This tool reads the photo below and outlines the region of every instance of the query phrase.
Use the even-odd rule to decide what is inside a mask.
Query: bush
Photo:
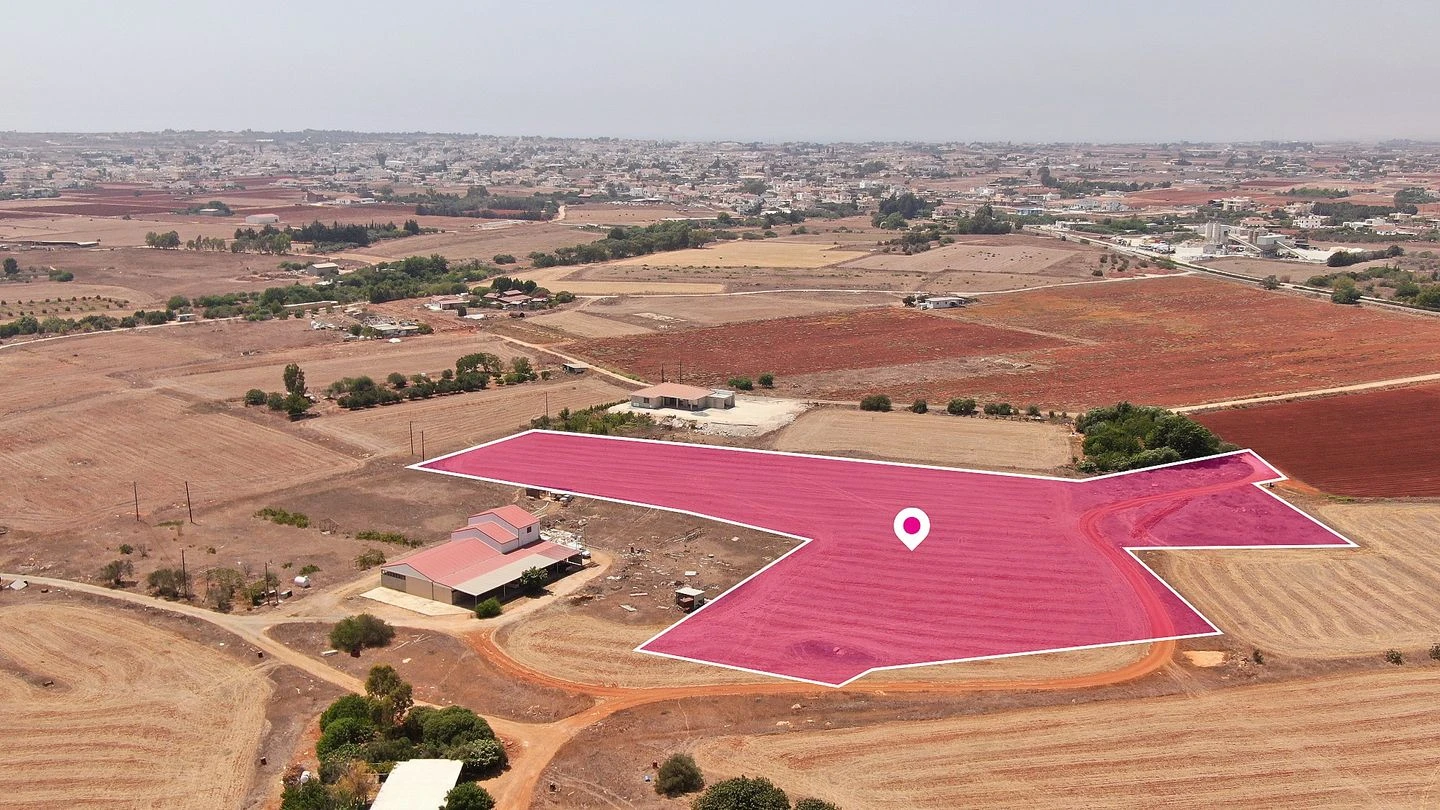
[[[686,754],[675,754],[666,759],[660,766],[655,783],[656,793],[672,798],[682,794],[695,792],[704,788],[704,780],[700,770],[692,757]]]
[[[728,386],[733,389],[747,391],[753,390],[754,385],[752,380],[747,377],[737,377],[728,379]]]
[[[363,745],[374,738],[376,731],[375,726],[367,719],[352,717],[342,717],[332,721],[321,735],[316,744],[316,754],[322,760],[327,758],[330,754],[343,745]]]
[[[866,411],[880,411],[887,412],[892,409],[892,403],[888,396],[881,394],[874,394],[864,397],[860,402],[860,409]]]
[[[133,574],[133,564],[128,561],[120,560],[114,560],[102,567],[99,576],[100,580],[109,587],[118,588],[122,586],[125,578]]]
[[[469,709],[457,706],[450,706],[424,714],[420,721],[421,742],[439,749],[446,749],[463,744],[480,740],[492,740],[496,737],[487,722]]]
[[[1339,304],[1350,305],[1359,303],[1361,296],[1360,290],[1353,286],[1341,286],[1332,293],[1331,298],[1332,302]]]
[[[290,512],[281,508],[267,507],[256,512],[254,516],[281,525],[287,525],[299,528],[308,528],[310,522],[307,515],[297,512]]]
[[[176,599],[181,597],[185,589],[185,577],[181,569],[175,568],[161,568],[150,573],[147,577],[147,585],[152,594],[168,599]]]
[[[477,618],[481,619],[485,619],[497,617],[501,615],[503,611],[502,606],[498,598],[491,597],[478,603],[475,608],[474,612]]]
[[[987,415],[1009,416],[1016,413],[1015,408],[1008,403],[989,403],[984,406],[983,412]]]
[[[365,569],[383,565],[386,561],[385,555],[377,549],[368,549],[356,557],[355,562],[358,569]]]
[[[1026,409],[1026,416],[1037,417],[1041,415],[1041,411],[1038,405],[1030,404]]]
[[[927,401],[923,399],[918,399],[909,408],[910,411],[917,414],[925,414],[928,410],[928,405]]]
[[[480,739],[470,741],[456,746],[449,750],[446,755],[449,759],[457,759],[464,762],[464,772],[471,778],[482,778],[496,775],[506,767],[508,758],[503,744],[494,739]]]
[[[516,581],[517,585],[525,592],[532,595],[537,594],[543,590],[550,580],[549,573],[544,569],[536,567],[525,570]]]
[[[272,392],[266,395],[265,403],[268,409],[274,411],[279,411],[285,409],[285,396],[277,392]]]
[[[1432,645],[1429,651],[1429,658],[1436,660],[1440,660],[1440,643]]]
[[[355,533],[355,539],[363,541],[373,541],[412,547],[421,545],[420,540],[412,540],[402,533],[388,532],[382,532],[370,530],[365,530]]]
[[[260,389],[250,389],[245,394],[243,399],[245,406],[257,406],[266,404],[267,398],[267,393]]]
[[[373,722],[374,712],[374,707],[366,697],[356,694],[348,694],[336,700],[322,712],[319,721],[319,725],[322,732],[334,721],[344,718],[350,718]]]
[[[1404,663],[1403,655],[1397,650],[1391,649],[1384,652],[1384,658],[1387,663],[1398,666]]]
[[[774,387],[775,379],[774,374],[768,373],[763,373],[758,376],[758,382],[761,387],[769,389]]]
[[[739,777],[717,783],[705,791],[692,805],[692,810],[790,810],[788,796],[767,779]]]
[[[496,254],[492,259],[495,264],[500,265],[517,263],[516,257],[510,254]]]
[[[814,798],[804,798],[797,801],[793,810],[841,810],[838,806],[830,802]]]
[[[946,409],[949,414],[954,415],[972,415],[976,413],[977,408],[977,404],[974,399],[964,398],[956,398],[950,400]]]
[[[464,782],[457,785],[446,794],[445,803],[442,810],[493,810],[495,803],[493,797],[482,787],[472,782]]]
[[[368,647],[382,647],[387,645],[393,640],[394,630],[387,622],[370,614],[364,613],[341,620],[333,627],[329,637],[331,645],[336,649],[358,655],[361,649]]]

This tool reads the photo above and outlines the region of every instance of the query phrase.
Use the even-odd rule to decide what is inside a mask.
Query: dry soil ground
[[[1121,807],[1152,806],[1205,808],[1243,804],[1273,807],[1426,807],[1440,799],[1435,774],[1440,761],[1440,719],[1433,710],[1432,695],[1440,686],[1440,669],[1428,667],[1234,688],[1210,693],[1021,710],[930,722],[885,724],[841,731],[781,733],[705,740],[696,748],[697,759],[716,777],[763,773],[795,795],[815,795],[846,807]]]
[[[834,409],[818,409],[802,416],[772,439],[773,449],[914,462],[944,466],[1039,472],[1052,471],[1071,462],[1070,430],[1057,425],[972,417],[957,417],[942,413],[881,413]],[[943,403],[936,403],[936,408],[943,410]]]
[[[272,688],[264,674],[173,633],[103,609],[30,603],[0,606],[0,715],[0,746],[5,752],[6,767],[0,770],[0,793],[10,807],[163,807],[204,809],[240,806],[250,785],[256,750],[265,732],[265,708]]]

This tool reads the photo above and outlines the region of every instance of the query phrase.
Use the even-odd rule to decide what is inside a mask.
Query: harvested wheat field
[[[1030,236],[1013,235],[1002,237],[961,238],[961,242],[910,255],[899,253],[870,255],[846,263],[843,267],[881,271],[922,273],[926,276],[924,284],[929,289],[958,293],[1026,288],[1059,282],[1097,280],[1091,275],[1104,251],[1086,245]]]
[[[424,433],[426,454],[431,457],[495,439],[529,426],[531,420],[544,414],[547,404],[552,415],[563,409],[575,410],[628,400],[628,390],[594,376],[573,382],[557,381],[500,387],[452,396],[408,402],[403,405],[329,414],[302,424],[304,432],[340,440],[377,455],[408,455],[410,451],[410,425],[414,426],[418,453],[420,433]]]
[[[874,307],[898,303],[897,296],[879,292],[793,292],[729,294],[723,297],[674,295],[668,296],[621,297],[600,299],[585,310],[591,315],[625,319],[629,323],[641,324],[653,330],[689,326],[708,326],[745,321],[809,315],[821,313]]]
[[[685,268],[718,267],[791,268],[817,268],[856,257],[854,252],[837,245],[771,240],[738,240],[719,242],[705,247],[638,256],[608,263],[608,267],[670,267]]]
[[[577,310],[560,310],[533,316],[529,325],[541,325],[583,338],[614,337],[649,333],[655,329],[635,324],[590,314]]]
[[[924,398],[938,402],[960,395],[1068,411],[1125,400],[1168,407],[1390,379],[1433,371],[1440,360],[1440,319],[1362,308],[1348,307],[1213,279],[1178,276],[1117,283],[1089,284],[988,297],[980,304],[939,313],[935,317],[1057,336],[1055,344],[1009,354],[1029,367],[967,374],[915,374],[914,380],[881,389],[898,402]],[[847,385],[814,392],[832,399],[855,399],[874,390],[871,386]]]
[[[1255,449],[1285,473],[1326,492],[1339,495],[1375,497],[1440,497],[1440,456],[1432,447],[1433,423],[1431,416],[1440,408],[1440,386],[1424,385],[1397,389],[1359,392],[1342,396],[1267,404],[1195,414],[1195,418],[1230,442]]]
[[[763,774],[795,796],[815,796],[848,807],[1032,807],[1036,808],[1153,807],[1432,807],[1437,797],[1436,770],[1440,765],[1440,718],[1432,703],[1440,684],[1440,668],[1380,672],[1225,689],[1209,693],[1008,711],[950,720],[884,725],[839,731],[782,733],[701,741],[694,754],[709,775]]]
[[[1377,655],[1387,649],[1423,648],[1440,641],[1440,606],[1433,597],[1436,582],[1440,582],[1440,547],[1434,542],[1440,522],[1440,506],[1429,504],[1372,504],[1327,504],[1314,509],[1318,516],[1360,545],[1361,549],[1312,551],[1301,554],[1265,550],[1240,551],[1168,552],[1152,560],[1172,586],[1193,597],[1198,608],[1224,632],[1266,651],[1297,657],[1330,658],[1358,655]]]
[[[178,635],[94,608],[34,604],[0,607],[0,748],[5,751],[6,767],[0,770],[0,794],[6,807],[87,808],[156,807],[205,809],[240,806],[252,776],[253,758],[263,734],[270,683],[262,675]]]
[[[784,318],[641,336],[594,340],[573,345],[573,351],[608,367],[622,369],[642,377],[657,375],[661,366],[683,362],[687,383],[722,385],[731,375],[770,372],[778,375],[844,369],[881,367],[1002,352],[1016,352],[1058,345],[1060,340],[1036,334],[929,315],[912,310],[887,307],[808,317]]]
[[[139,391],[118,393],[22,414],[6,421],[6,459],[14,482],[0,496],[0,508],[11,527],[37,531],[73,527],[128,513],[132,507],[132,482],[144,480],[148,510],[156,498],[183,500],[184,481],[198,491],[223,492],[238,498],[339,474],[359,466],[353,459],[296,437],[277,423],[271,427],[204,406],[192,406],[172,397]]]
[[[347,256],[372,261],[394,260],[414,255],[440,254],[454,261],[473,259],[489,262],[496,254],[509,253],[523,262],[530,252],[554,250],[559,247],[585,244],[606,237],[604,232],[588,231],[567,223],[488,219],[448,218],[453,222],[464,222],[450,231],[382,241],[349,252]]]
[[[1051,472],[1071,461],[1069,431],[1059,425],[934,414],[882,413],[830,409],[808,412],[782,431],[773,441],[773,449],[922,463],[956,467]],[[934,403],[934,408],[943,409],[944,403]]]

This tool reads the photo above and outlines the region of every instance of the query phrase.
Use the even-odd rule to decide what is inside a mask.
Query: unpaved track
[[[487,717],[495,731],[514,745],[510,770],[485,785],[503,809],[528,807],[543,773],[558,751],[581,731],[618,712],[657,702],[694,698],[815,693],[815,686],[786,681],[677,687],[630,688],[584,683],[554,677],[514,661],[493,639],[493,629],[467,634],[464,639],[502,673],[528,682],[592,696],[598,701],[594,707],[550,724],[530,724]],[[363,692],[363,682],[316,659],[265,636],[265,629],[275,624],[312,620],[301,616],[219,614],[193,605],[169,602],[141,594],[59,579],[0,573],[0,577],[25,579],[33,585],[61,588],[170,611],[214,624],[280,661],[350,691]],[[1145,656],[1114,671],[1062,678],[984,681],[870,680],[844,687],[848,691],[872,694],[928,693],[937,694],[1080,689],[1111,685],[1137,679],[1165,667],[1173,658],[1177,646],[1173,641],[1152,642]]]

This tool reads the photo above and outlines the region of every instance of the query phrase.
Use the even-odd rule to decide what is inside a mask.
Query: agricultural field
[[[632,331],[616,334],[632,334],[698,326],[709,326],[746,321],[810,315],[898,304],[898,297],[886,293],[804,292],[787,292],[731,294],[722,298],[706,295],[615,296],[596,299],[574,314],[583,314],[590,318],[611,321]],[[584,337],[606,337],[615,335],[587,335],[563,325],[563,318],[560,328]],[[557,316],[546,314],[540,322],[551,324]]]
[[[341,254],[343,257],[372,262],[397,259],[413,255],[441,254],[453,261],[476,259],[488,262],[497,254],[511,254],[524,264],[530,252],[553,250],[558,247],[583,244],[604,238],[604,232],[589,231],[565,222],[547,222],[445,217],[447,231],[379,242]]]
[[[130,297],[135,295],[134,291],[116,287],[43,281],[28,283],[12,283],[0,284],[0,320],[11,320],[30,313],[40,320],[53,316],[63,318],[79,318],[85,315],[115,313],[128,315],[138,308]]]
[[[842,268],[920,274],[923,278],[916,289],[960,294],[1028,288],[1058,283],[1098,280],[1091,273],[1096,269],[1110,269],[1097,264],[1104,252],[1088,245],[1025,235],[1011,235],[1000,237],[958,237],[958,243],[911,255],[877,253],[845,263]],[[1137,273],[1165,272],[1155,267],[1135,269]]]
[[[272,687],[263,674],[170,631],[100,608],[33,603],[0,605],[0,710],[6,721],[0,728],[0,746],[6,751],[6,767],[0,770],[0,789],[8,806],[98,808],[157,806],[204,809],[240,806],[251,784],[255,753],[266,730],[266,707]]]
[[[1060,340],[1026,332],[928,315],[911,310],[887,307],[824,315],[776,319],[640,336],[593,340],[575,344],[570,349],[603,365],[644,376],[657,374],[660,366],[683,361],[687,380],[699,384],[724,384],[731,375],[752,375],[767,371],[780,376],[845,369],[880,367],[1048,347],[1061,344]]]
[[[1369,382],[1431,372],[1440,360],[1440,319],[1351,307],[1199,277],[1171,277],[1021,292],[990,297],[965,309],[936,312],[935,317],[1055,337],[1049,345],[1005,350],[1004,362],[965,368],[924,367],[892,369],[895,376],[841,385],[812,381],[809,394],[848,401],[879,390],[902,402],[921,397],[940,402],[959,395],[1071,411],[1123,400],[1168,406],[1179,406]]]
[[[531,318],[530,327],[537,324],[582,338],[619,337],[629,335],[646,334],[656,330],[648,327],[574,309],[567,309],[550,312],[541,313]]]
[[[1307,504],[1314,514],[1362,546],[1357,550],[1313,551],[1289,557],[1282,552],[1248,551],[1167,552],[1157,556],[1159,570],[1177,588],[1196,597],[1198,607],[1224,631],[1273,655],[1321,659],[1365,655],[1377,657],[1388,648],[1412,651],[1418,659],[1429,645],[1440,642],[1440,607],[1432,597],[1435,582],[1440,581],[1440,553],[1434,541],[1434,528],[1440,520],[1440,506],[1417,503]]]
[[[719,242],[699,248],[639,256],[607,263],[607,267],[656,267],[689,268],[727,267],[740,268],[782,268],[811,269],[841,262],[854,257],[853,253],[838,246],[771,239],[767,240],[736,240]]]
[[[1440,385],[1423,385],[1414,387],[1358,392],[1341,396],[1262,404],[1195,414],[1195,418],[1232,443],[1255,449],[1288,475],[1330,494],[1366,497],[1440,497],[1440,460],[1432,449],[1430,425],[1424,415],[1435,413],[1440,406]]]
[[[574,225],[629,226],[640,226],[652,224],[669,219],[684,218],[709,219],[715,216],[716,211],[676,206],[626,204],[622,205],[600,204],[566,205],[563,221]]]
[[[938,402],[930,406],[942,412],[919,415],[908,413],[874,413],[835,409],[818,409],[802,416],[772,439],[772,450],[828,454],[931,464],[944,466],[1051,473],[1071,462],[1070,432],[1066,428],[1051,424],[944,415],[944,403]]]
[[[279,270],[280,261],[302,258],[181,250],[158,250],[141,248],[60,249],[29,250],[15,254],[22,267],[51,268],[72,271],[75,281],[55,285],[61,294],[84,295],[83,289],[94,287],[96,293],[130,300],[131,309],[150,308],[176,294],[190,297],[246,291],[258,292],[268,287],[292,283],[298,279]],[[16,285],[25,290],[23,297],[32,298],[27,289],[41,282]],[[0,292],[8,292],[10,284],[0,284]]]
[[[184,241],[201,235],[231,239],[237,227],[243,227],[243,218],[223,218],[175,215],[162,213],[124,220],[118,217],[77,215],[73,212],[48,210],[45,216],[29,216],[18,218],[0,218],[0,242],[11,240],[48,240],[99,241],[102,248],[144,246],[147,232],[164,233],[175,229]]]
[[[903,806],[920,808],[1153,806],[1206,808],[1241,804],[1280,807],[1426,806],[1435,789],[1433,774],[1440,763],[1440,725],[1432,706],[1440,669],[1392,670],[1233,688],[1198,694],[1015,710],[927,722],[885,723],[844,730],[791,732],[703,739],[694,752],[712,780],[738,774],[764,774],[793,795],[813,795],[847,807]]]

